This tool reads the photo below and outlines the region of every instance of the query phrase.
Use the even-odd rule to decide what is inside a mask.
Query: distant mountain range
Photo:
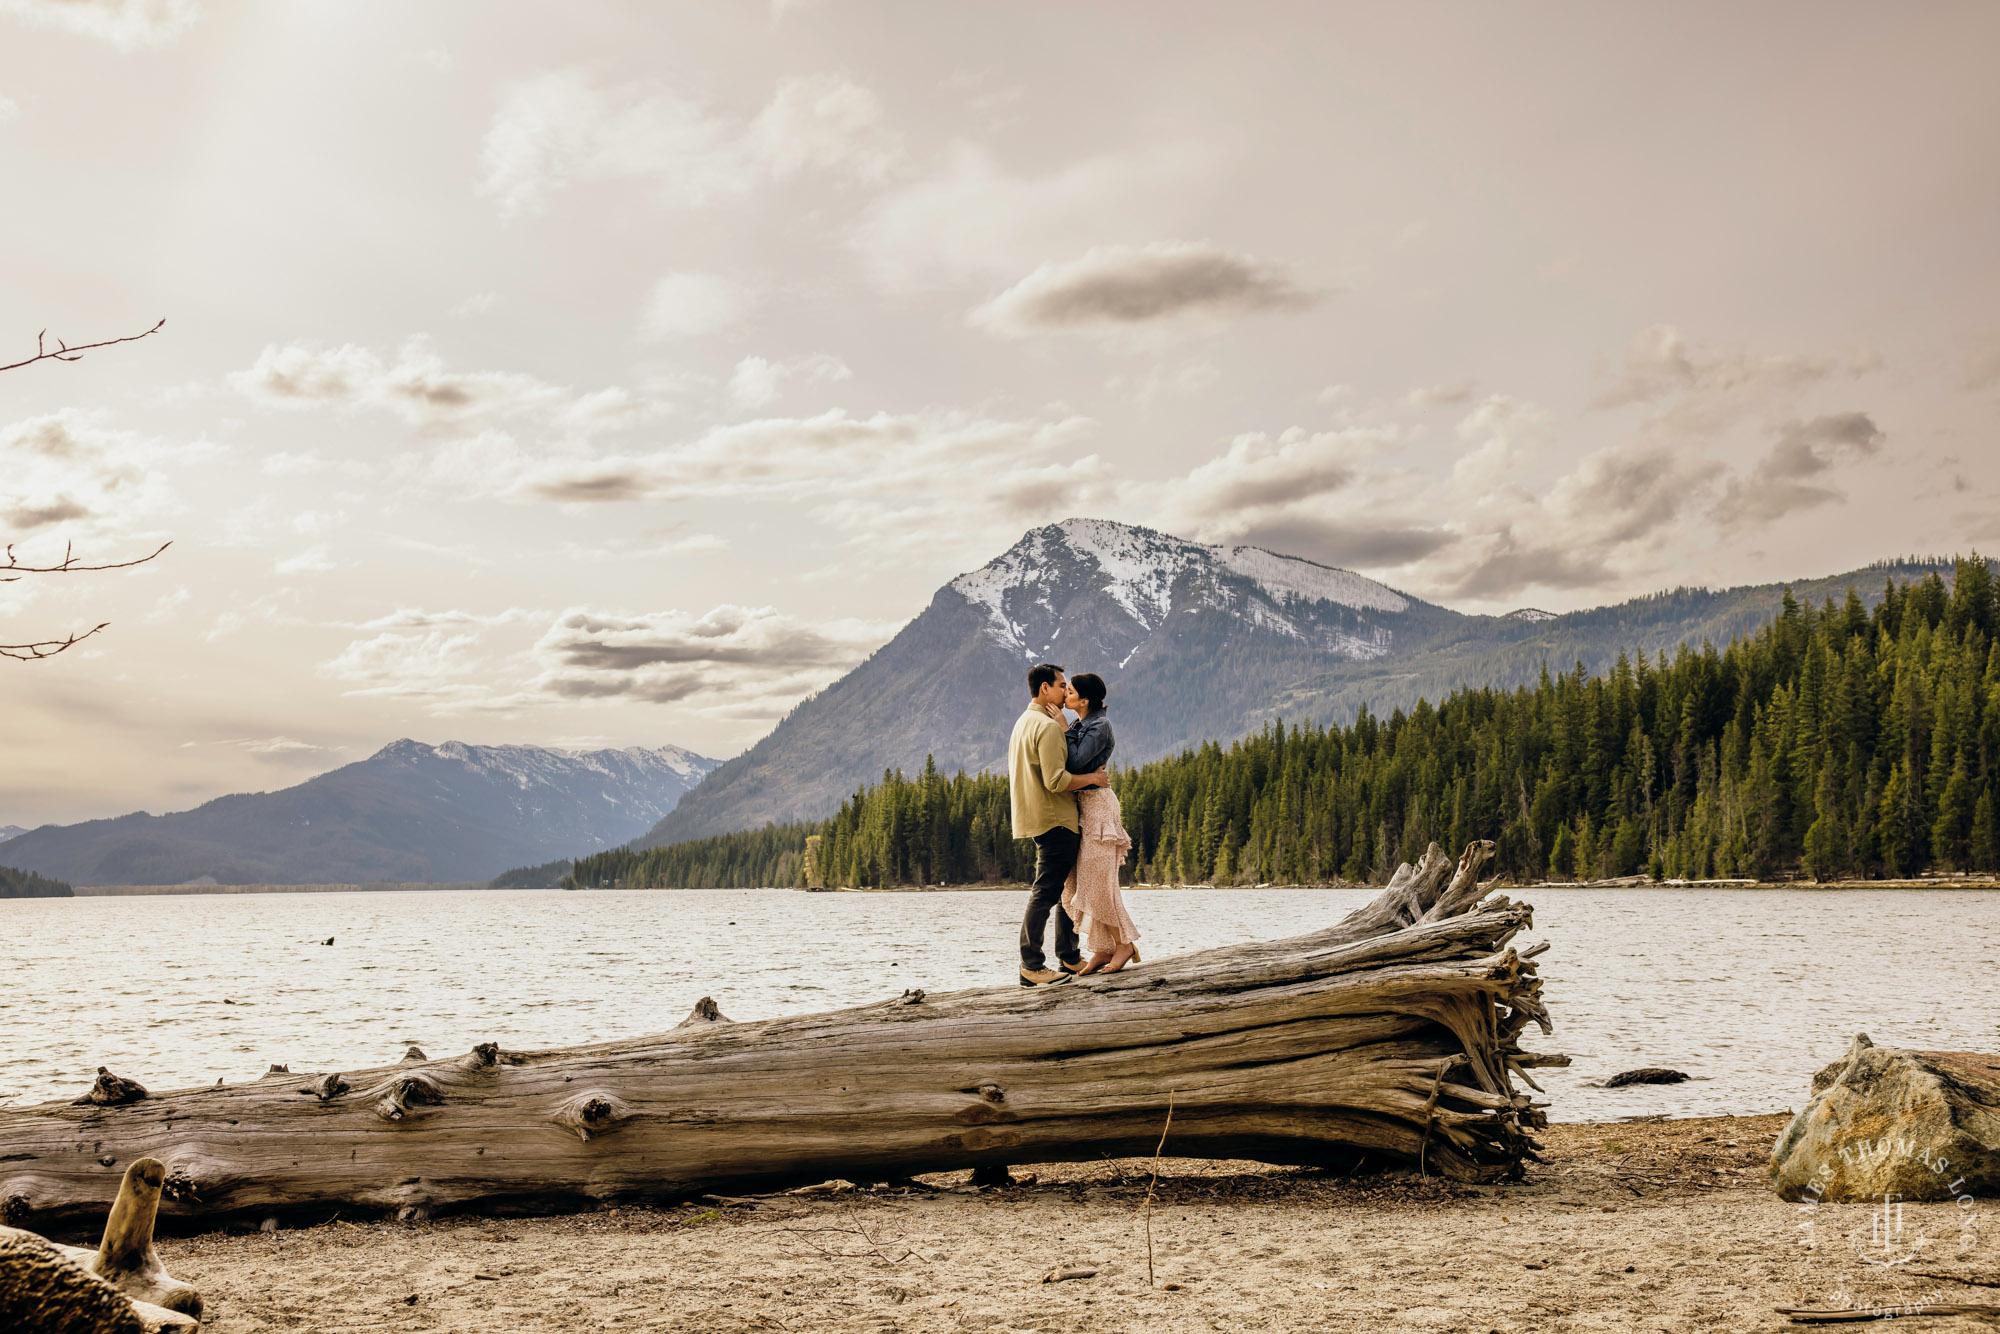
[[[8,824],[10,825],[0,825],[0,843],[3,843],[17,836],[29,831],[24,827]]]
[[[403,738],[362,760],[280,791],[220,797],[188,811],[159,816],[143,813],[21,832],[4,843],[6,864],[81,885],[219,883],[262,884],[484,881],[506,869],[623,843],[647,830],[718,762],[675,746],[578,752],[527,746],[430,745]]]
[[[780,821],[824,817],[847,795],[894,767],[913,773],[932,755],[945,771],[1000,768],[1011,723],[1026,703],[1025,668],[1042,659],[1106,678],[1121,763],[1138,763],[1208,740],[1232,740],[1272,720],[1347,721],[1363,704],[1380,715],[1468,684],[1514,685],[1579,662],[1594,670],[1610,665],[1621,651],[1670,651],[1681,643],[1725,642],[1778,612],[1785,585],[1771,584],[1720,591],[1681,589],[1563,616],[1528,608],[1503,616],[1471,616],[1429,603],[1353,573],[1252,547],[1207,545],[1104,520],[1075,519],[1030,531],[1001,557],[939,589],[924,612],[859,667],[793,711],[768,737],[717,768],[634,846],[648,847]],[[1843,595],[1851,584],[1872,604],[1889,577],[1913,580],[1945,564],[1896,563],[1790,585],[1801,599]]]

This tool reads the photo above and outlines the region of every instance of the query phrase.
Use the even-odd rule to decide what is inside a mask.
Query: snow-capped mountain
[[[1295,704],[1281,688],[1332,664],[1377,662],[1466,619],[1356,574],[1252,547],[1206,545],[1143,528],[1094,519],[1073,519],[1030,531],[998,558],[940,588],[925,611],[863,665],[800,707],[754,749],[722,766],[642,840],[641,847],[784,819],[821,815],[886,768],[920,769],[929,755],[946,771],[999,766],[1012,722],[1025,704],[1025,669],[1036,661],[1051,660],[1107,679],[1121,763],[1134,763],[1214,737],[1233,737]]]
[[[663,816],[718,763],[676,746],[577,751],[528,746],[432,745],[404,738],[359,761],[282,791],[221,797],[192,810],[155,817],[146,813],[29,831],[6,843],[8,863],[78,884],[179,884],[207,877],[224,884],[478,881],[511,867],[544,862],[632,839]]]
[[[1336,658],[1367,660],[1388,654],[1393,636],[1386,616],[1409,612],[1413,600],[1361,575],[1253,547],[1204,545],[1147,529],[1098,520],[1073,519],[1028,532],[1014,547],[984,567],[955,579],[946,587],[987,612],[989,635],[1002,647],[1033,663],[1054,652],[1080,601],[1106,600],[1125,615],[1098,626],[1100,641],[1085,647],[1100,656],[1113,652],[1120,669],[1176,613],[1220,612],[1252,626],[1313,646]]]
[[[25,827],[9,824],[0,826],[0,844],[29,831]]]

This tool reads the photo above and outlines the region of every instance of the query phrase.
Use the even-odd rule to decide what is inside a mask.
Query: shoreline
[[[416,1223],[337,1221],[296,1230],[216,1232],[158,1242],[169,1271],[202,1287],[212,1334],[424,1328],[442,1334],[628,1326],[653,1330],[882,1331],[1176,1329],[1402,1331],[1607,1334],[1633,1329],[1753,1331],[1783,1327],[1773,1307],[1918,1300],[1979,1303],[1978,1263],[1931,1262],[1922,1277],[1859,1262],[1847,1245],[1800,1246],[1796,1211],[1768,1189],[1768,1151],[1787,1118],[1774,1115],[1629,1123],[1566,1123],[1540,1131],[1545,1162],[1528,1164],[1524,1181],[1482,1187],[1400,1172],[1358,1177],[1248,1162],[1162,1158],[1119,1160],[1016,1167],[1034,1183],[981,1192],[960,1172],[918,1178],[916,1185],[601,1208],[595,1212],[543,1217],[452,1216]],[[1905,1206],[1910,1225],[1948,1221],[1949,1203]],[[1833,1220],[1866,1233],[1869,1205]],[[1985,1326],[1941,1316],[1925,1328],[1952,1331]],[[1067,1266],[1095,1273],[1051,1284],[1043,1276]]]
[[[2000,890],[2000,876],[1953,875],[1939,877],[1825,882],[1733,879],[1652,881],[1641,876],[1589,881],[1547,881],[1522,884],[1494,883],[1493,890],[1510,893],[1544,890],[1612,889],[1668,889],[1841,892],[1876,890]],[[496,890],[485,882],[379,882],[349,883],[222,885],[74,885],[72,896],[28,896],[36,899],[218,895],[425,892],[611,892],[599,889],[566,891],[553,887],[512,887]],[[903,894],[957,892],[1025,892],[1031,887],[1023,881],[964,884],[805,888],[789,886],[736,887],[736,892],[780,892],[844,894]],[[1382,886],[1342,883],[1228,885],[1136,882],[1122,886],[1126,891],[1243,890],[1379,891]],[[683,887],[662,887],[642,892],[689,892]]]

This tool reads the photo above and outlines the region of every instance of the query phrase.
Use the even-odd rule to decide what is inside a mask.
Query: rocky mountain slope
[[[1101,674],[1109,683],[1120,763],[1136,763],[1211,739],[1232,740],[1274,719],[1347,720],[1364,704],[1381,715],[1460,685],[1530,681],[1543,667],[1606,666],[1623,650],[1654,651],[1708,639],[1720,644],[1776,612],[1784,592],[1777,584],[1720,591],[1684,589],[1561,616],[1530,608],[1499,617],[1469,616],[1422,601],[1359,575],[1252,547],[1213,546],[1100,520],[1075,519],[1031,531],[994,561],[941,587],[923,612],[862,665],[798,708],[750,751],[720,766],[640,841],[640,848],[830,812],[844,796],[893,767],[915,772],[930,755],[946,771],[1000,767],[1008,731],[1025,702],[1025,668],[1042,659]],[[1798,597],[1816,600],[1855,585],[1872,604],[1887,577],[1919,578],[1933,566],[1907,563],[1794,584]]]
[[[369,757],[281,791],[220,797],[190,811],[157,816],[143,813],[29,831],[6,843],[6,863],[78,884],[179,884],[207,878],[223,884],[484,881],[503,870],[626,841],[646,831],[717,763],[675,746],[575,752],[527,746],[430,745],[404,738]]]
[[[1025,704],[1025,668],[1049,659],[1107,678],[1121,761],[1131,763],[1211,738],[1236,736],[1261,715],[1273,689],[1336,663],[1385,664],[1454,627],[1466,618],[1346,571],[1249,547],[1208,546],[1145,529],[1096,520],[1078,519],[1033,530],[993,562],[940,588],[925,611],[854,671],[799,707],[753,749],[723,765],[639,844],[647,846],[780,820],[822,815],[859,784],[879,778],[885,768],[918,769],[931,754],[946,771],[997,766],[1013,721]]]

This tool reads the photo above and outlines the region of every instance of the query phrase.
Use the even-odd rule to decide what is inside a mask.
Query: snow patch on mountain
[[[9,824],[0,826],[0,844],[8,840],[28,832],[25,827]]]
[[[1354,573],[1295,557],[1280,555],[1261,548],[1240,546],[1211,548],[1226,568],[1255,582],[1268,595],[1399,614],[1409,609],[1409,601],[1384,585]]]
[[[605,798],[620,805],[627,793],[618,789],[643,788],[656,784],[669,792],[685,791],[719,763],[676,745],[589,750],[519,745],[481,746],[451,740],[434,746],[404,737],[385,746],[372,759],[410,767],[426,762],[442,761],[525,791],[532,788],[570,788],[581,779],[600,778],[617,786],[605,789]]]
[[[1037,608],[1055,616],[1050,590],[1082,582],[1093,586],[1129,616],[1143,636],[1158,630],[1175,610],[1223,609],[1261,629],[1303,641],[1319,640],[1338,656],[1376,658],[1390,651],[1386,627],[1327,629],[1299,611],[1333,606],[1356,612],[1401,613],[1411,608],[1409,600],[1383,585],[1354,573],[1250,546],[1206,545],[1139,527],[1092,519],[1072,519],[1032,531],[990,564],[953,580],[949,587],[988,614],[990,636],[1010,650],[1031,657],[1047,649],[1062,628],[1024,625],[1023,615]],[[1251,597],[1240,597],[1237,578],[1251,584]],[[1176,588],[1184,588],[1187,604],[1175,607]]]

